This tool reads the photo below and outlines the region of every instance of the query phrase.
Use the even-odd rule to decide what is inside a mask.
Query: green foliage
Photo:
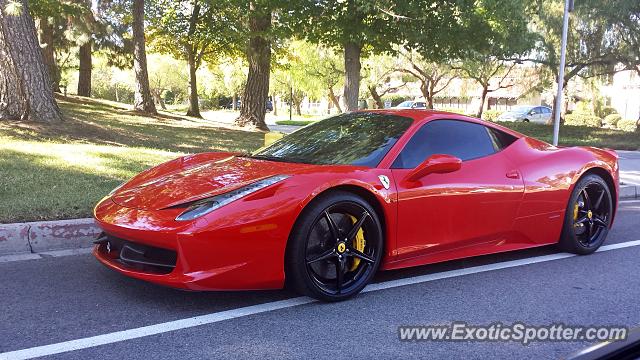
[[[148,71],[150,87],[153,92],[157,92],[162,96],[166,103],[171,104],[181,103],[187,100],[187,91],[189,84],[186,61],[178,60],[169,55],[159,54],[148,54]]]
[[[601,106],[596,113],[596,115],[602,118],[605,118],[610,115],[614,115],[618,113],[617,112],[615,109],[615,108],[608,106]]]
[[[580,101],[576,103],[574,113],[576,113],[595,116],[595,114],[591,103],[586,101]]]
[[[286,48],[282,48],[274,66],[271,78],[271,93],[281,95],[285,101],[289,101],[291,96],[291,88],[293,88],[293,98],[294,104],[299,103],[306,96],[316,99],[326,96],[330,90],[334,90],[341,82],[344,71],[341,60],[334,50],[326,47],[314,45],[305,41],[297,40],[289,42]]]
[[[504,112],[500,110],[487,110],[483,112],[482,117],[483,120],[494,122],[497,121],[498,117]]]
[[[617,128],[620,130],[628,132],[633,132],[637,130],[637,120],[625,119],[621,120],[619,120],[617,124]]]
[[[607,115],[603,120],[603,124],[606,126],[610,128],[616,128],[618,123],[622,118],[618,113],[614,113]]]
[[[565,125],[583,126],[592,127],[602,127],[602,119],[596,116],[584,113],[577,112],[565,115],[564,122]]]
[[[571,13],[566,56],[566,67],[564,79],[565,83],[577,76],[587,78],[615,72],[615,67],[624,57],[625,49],[630,39],[624,39],[619,31],[623,29],[639,29],[638,16],[640,9],[638,0],[618,0],[612,1],[590,0],[575,1],[575,10]],[[538,42],[532,60],[544,65],[556,75],[559,67],[560,56],[559,52],[561,39],[564,4],[563,0],[533,1],[529,9],[532,19],[531,24],[538,36]]]
[[[181,1],[167,0],[153,0],[148,2],[147,20],[150,22],[147,28],[149,45],[154,51],[172,55],[177,59],[188,60],[191,56],[198,68],[203,60],[210,57],[217,57],[224,54],[237,54],[238,46],[243,43],[246,32],[241,24],[243,13],[246,9],[237,2],[232,0]]]

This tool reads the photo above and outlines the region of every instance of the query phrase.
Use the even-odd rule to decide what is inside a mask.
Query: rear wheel
[[[591,174],[578,181],[570,198],[565,216],[563,231],[559,245],[564,251],[580,254],[590,254],[597,250],[606,239],[611,222],[613,206],[611,192],[606,182],[599,176]]]
[[[287,256],[287,281],[298,292],[326,301],[339,301],[354,296],[366,286],[375,274],[381,261],[383,249],[383,237],[380,222],[374,209],[363,199],[351,193],[345,192],[335,192],[322,196],[305,209],[291,235]]]

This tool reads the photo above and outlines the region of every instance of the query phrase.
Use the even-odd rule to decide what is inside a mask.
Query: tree
[[[294,40],[286,43],[279,52],[273,64],[272,89],[272,94],[277,94],[281,96],[287,101],[291,101],[299,116],[301,112],[301,103],[305,96],[316,99],[327,95],[333,106],[342,112],[338,99],[334,92],[334,88],[340,81],[344,73],[341,67],[341,60],[331,48],[319,47],[304,40]]]
[[[631,9],[635,6],[637,15],[637,0],[619,0],[612,2],[585,0],[575,2],[575,7],[570,17],[566,57],[566,70],[562,80],[565,90],[569,81],[576,77],[587,78],[614,73],[622,69],[617,66],[624,57],[625,47],[624,37],[615,31],[615,23],[621,24],[626,22],[626,18],[630,19],[632,25],[634,13]],[[535,50],[524,60],[544,65],[551,71],[556,79],[558,78],[563,7],[564,1],[557,0],[536,1],[530,10],[532,17],[532,27],[538,36]],[[565,105],[561,110],[564,116],[566,109]]]
[[[383,11],[387,6],[381,6],[382,1],[358,0],[330,0],[318,2],[313,0],[308,0],[292,3],[287,21],[293,25],[297,32],[301,33],[311,42],[324,44],[343,51],[344,77],[344,103],[347,111],[354,111],[358,109],[358,105],[361,75],[361,57],[369,52],[378,53],[392,50],[392,44],[399,43],[402,39],[399,24],[404,21]],[[392,1],[391,5],[400,1]]]
[[[448,87],[452,81],[457,76],[450,65],[427,61],[421,56],[414,51],[409,51],[405,50],[400,53],[400,61],[395,70],[409,75],[417,80],[420,84],[420,89],[429,109],[434,109],[434,98]]]
[[[182,60],[177,60],[169,55],[163,54],[149,54],[149,76],[151,91],[155,101],[162,109],[166,109],[165,101],[166,97],[174,103],[185,100],[188,96],[186,91],[189,86],[189,76],[186,70],[186,62]]]
[[[55,100],[48,71],[43,58],[37,38],[34,21],[29,11],[28,1],[24,0],[0,0],[0,70],[0,118],[21,119],[19,120],[52,123],[62,122],[62,115]]]
[[[161,53],[170,54],[179,59],[187,60],[189,70],[189,108],[187,112],[187,116],[201,117],[199,105],[197,77],[197,71],[208,56],[220,56],[237,51],[238,34],[242,33],[239,28],[240,8],[231,1],[197,0],[182,1],[164,0],[154,0],[147,17],[150,22],[148,29],[150,42],[153,49]]]
[[[134,69],[136,81],[135,97],[134,104],[134,109],[143,112],[153,114],[157,113],[150,90],[147,63],[145,44],[144,23],[144,0],[133,0],[133,26],[134,60]]]
[[[370,56],[364,60],[362,68],[362,81],[363,87],[371,96],[375,104],[375,107],[379,109],[384,108],[384,103],[382,99],[387,94],[395,92],[406,85],[406,82],[391,77],[395,72],[395,58],[389,55],[382,55],[374,55]]]
[[[271,56],[271,40],[265,35],[271,31],[271,23],[272,11],[270,7],[256,1],[250,1],[248,19],[250,35],[249,42],[246,52],[249,68],[246,85],[242,99],[240,114],[235,123],[240,126],[251,126],[264,131],[269,130],[265,122],[266,102],[268,97]]]
[[[514,82],[509,76],[516,65],[516,62],[508,63],[502,60],[497,59],[493,57],[475,57],[477,58],[468,59],[453,68],[460,70],[463,75],[476,81],[481,88],[480,104],[475,116],[480,118],[483,112],[488,94],[503,88],[508,88],[513,86]]]
[[[35,20],[38,33],[38,38],[43,55],[43,59],[48,69],[54,91],[60,91],[61,75],[62,67],[67,64],[59,64],[61,54],[68,51],[72,42],[67,36],[73,34],[66,31],[76,19],[82,18],[85,13],[91,10],[86,7],[86,2],[79,0],[68,1],[48,0],[29,0],[31,14]]]

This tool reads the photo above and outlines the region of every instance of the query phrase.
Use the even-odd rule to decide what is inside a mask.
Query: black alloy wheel
[[[611,191],[608,185],[599,175],[588,175],[579,181],[575,186],[566,211],[564,228],[560,244],[564,250],[580,254],[588,254],[597,250],[605,240],[611,223],[613,212],[613,205]]]
[[[368,203],[359,197],[347,192],[335,192],[321,198],[305,210],[292,235],[288,256],[287,278],[298,291],[316,298],[327,301],[337,301],[346,299],[360,292],[369,282],[377,270],[382,257],[383,246],[383,236],[379,220],[375,211]]]

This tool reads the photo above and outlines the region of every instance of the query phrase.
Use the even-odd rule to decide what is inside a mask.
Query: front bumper
[[[104,265],[127,276],[165,286],[189,290],[245,290],[282,288],[284,283],[284,256],[287,240],[292,223],[284,213],[278,217],[264,218],[253,216],[243,218],[229,208],[216,210],[216,218],[206,217],[190,222],[178,222],[174,220],[180,209],[154,211],[126,208],[118,205],[106,197],[94,209],[94,219],[105,235],[98,239],[93,251],[94,256]]]

